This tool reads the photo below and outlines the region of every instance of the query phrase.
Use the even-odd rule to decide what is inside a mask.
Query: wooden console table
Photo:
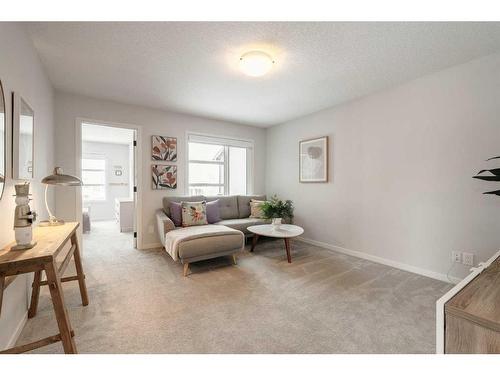
[[[76,221],[59,226],[47,227],[37,227],[34,231],[34,238],[37,242],[36,246],[28,250],[12,250],[13,243],[0,251],[0,315],[1,313],[3,291],[13,280],[16,275],[34,272],[34,279],[30,305],[27,318],[35,317],[37,310],[40,287],[45,285],[49,286],[53,306],[59,329],[59,334],[0,352],[2,354],[15,354],[25,352],[61,341],[65,352],[69,354],[77,354],[77,349],[74,339],[74,335],[65,305],[61,282],[78,280],[82,302],[84,306],[88,305],[88,298],[76,231],[79,225]],[[74,258],[77,276],[62,277],[72,257]],[[46,275],[46,280],[42,281],[42,270]]]

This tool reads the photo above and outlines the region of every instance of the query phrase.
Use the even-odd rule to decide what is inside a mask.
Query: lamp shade
[[[55,167],[52,175],[47,176],[43,178],[41,182],[48,185],[52,185],[73,186],[82,186],[83,184],[80,178],[73,176],[64,174],[61,167]]]

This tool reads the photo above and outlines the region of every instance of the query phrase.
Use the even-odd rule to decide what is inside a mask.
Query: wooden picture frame
[[[329,140],[328,136],[321,137],[303,140],[299,141],[299,183],[323,183],[328,182],[329,166],[328,160],[329,156]]]

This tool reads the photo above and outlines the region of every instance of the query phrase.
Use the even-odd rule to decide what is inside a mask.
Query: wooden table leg
[[[284,238],[285,245],[287,257],[288,263],[291,263],[291,259],[290,246],[290,242],[289,238]]]
[[[71,334],[71,326],[67,311],[65,306],[62,288],[57,272],[57,268],[54,262],[45,264],[45,271],[55,313],[65,354],[76,354],[77,350],[75,342]]]
[[[36,316],[39,298],[40,288],[41,279],[42,275],[42,271],[41,270],[39,271],[35,271],[34,276],[32,287],[31,301],[28,313],[28,318],[32,318]]]
[[[253,252],[256,244],[258,240],[259,236],[260,235],[254,234],[253,233],[252,243],[251,250],[249,251]]]
[[[0,354],[19,354],[23,353],[40,348],[44,346],[50,345],[61,341],[61,334],[50,336],[40,340],[26,344],[14,347],[6,350],[0,351]],[[70,335],[74,336],[74,332],[72,330]]]
[[[75,263],[79,286],[82,302],[82,306],[87,306],[89,302],[88,297],[85,280],[85,276],[83,270],[82,262],[81,261],[80,250],[77,236],[75,231],[71,238],[71,244],[75,244],[74,257]]]

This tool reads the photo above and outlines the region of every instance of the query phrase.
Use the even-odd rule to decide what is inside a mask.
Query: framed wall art
[[[152,190],[158,190],[177,189],[177,165],[152,165]]]
[[[299,141],[299,182],[303,183],[314,182],[328,182],[328,136]]]
[[[177,138],[164,136],[152,135],[152,160],[158,161],[162,161],[177,162]]]

